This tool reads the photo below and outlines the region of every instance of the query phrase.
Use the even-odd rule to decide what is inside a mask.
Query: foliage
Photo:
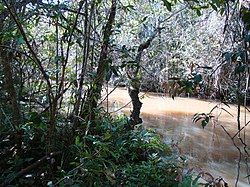
[[[133,185],[137,186],[140,185],[155,184],[162,180],[161,184],[167,185],[174,181],[175,173],[169,176],[165,174],[166,170],[172,171],[168,164],[164,164],[159,161],[160,157],[170,153],[168,146],[162,143],[158,135],[151,131],[146,130],[140,131],[128,131],[124,129],[127,123],[127,118],[123,117],[119,117],[117,120],[109,119],[99,126],[104,133],[99,136],[92,136],[88,135],[83,137],[77,136],[75,141],[75,145],[71,148],[76,151],[76,155],[79,155],[71,164],[76,167],[67,173],[68,178],[72,180],[73,184],[77,183],[79,184],[83,182],[87,186],[117,186],[122,185],[129,186]],[[149,176],[150,174],[152,176],[146,180],[145,176]],[[156,175],[152,175],[152,171],[156,171]],[[65,183],[65,180],[59,183]]]
[[[90,135],[79,132],[75,139],[74,143],[66,149],[66,140],[62,141],[61,137],[58,141],[58,148],[65,151],[61,152],[59,157],[55,157],[54,164],[55,169],[53,185],[56,183],[62,186],[82,186],[83,184],[86,186],[120,186],[118,185],[133,186],[144,185],[153,186],[157,184],[160,186],[170,186],[177,185],[175,180],[176,174],[176,168],[173,164],[162,162],[161,158],[171,154],[169,147],[161,141],[160,137],[151,130],[134,130],[128,131],[124,128],[127,124],[127,117],[122,116],[115,119],[107,118],[98,126],[103,133],[97,136]],[[45,136],[43,132],[46,128],[38,115],[32,112],[31,117],[28,121],[22,128],[24,132],[20,140],[22,143],[22,153],[16,153],[6,154],[15,141],[8,136],[2,138],[1,142],[5,144],[1,156],[5,156],[6,163],[1,161],[1,182],[4,184],[18,184],[19,186],[36,184],[36,186],[44,186],[51,183],[48,176],[49,168],[45,161],[42,166],[29,171],[23,177],[16,178],[19,172],[42,157],[46,149],[45,141],[42,135]],[[63,132],[58,131],[58,135]],[[37,124],[34,126],[31,124]]]
[[[100,107],[102,103],[101,92],[104,85],[116,80],[124,85],[130,84],[136,88],[136,95],[142,89],[154,91],[165,89],[174,97],[180,94],[205,95],[212,96],[211,92],[222,93],[217,89],[235,91],[228,97],[233,101],[247,99],[247,87],[240,86],[247,82],[244,78],[248,76],[249,34],[249,10],[245,5],[239,8],[240,12],[235,13],[229,11],[238,3],[218,0],[210,1],[177,1],[173,0],[139,1],[97,1],[93,0],[81,1],[44,1],[34,0],[12,1],[2,0],[0,6],[0,129],[0,159],[0,182],[4,185],[30,186],[34,185],[41,186],[49,185],[81,186],[83,182],[88,186],[152,186],[156,184],[170,186],[190,184],[194,182],[190,174],[177,180],[178,164],[163,161],[165,156],[170,154],[170,150],[155,133],[149,130],[138,130],[128,127],[129,120],[124,117],[113,119]],[[209,114],[196,114],[195,121],[202,120],[203,128],[212,116]],[[221,45],[223,38],[223,31],[234,31],[234,41],[230,41],[228,32],[225,44]],[[221,18],[224,14],[229,24],[223,28]],[[210,75],[209,70],[220,69],[219,75]],[[240,18],[243,23],[243,30],[239,24]],[[229,73],[225,73],[226,67],[230,67]],[[239,86],[233,87],[236,80]],[[229,20],[229,14],[235,15]],[[209,26],[210,21],[215,25]],[[214,11],[220,12],[218,16]],[[138,115],[138,121],[142,120]]]
[[[214,120],[217,120],[222,113],[222,112],[226,112],[228,114],[232,117],[234,116],[226,109],[225,110],[225,106],[229,108],[231,107],[226,103],[224,102],[221,103],[220,103],[216,105],[211,109],[209,113],[198,113],[194,114],[193,118],[193,122],[196,123],[199,121],[201,121],[201,124],[202,128],[205,128],[210,121],[215,118],[217,118]],[[214,112],[215,114],[217,111],[217,116],[215,116]]]

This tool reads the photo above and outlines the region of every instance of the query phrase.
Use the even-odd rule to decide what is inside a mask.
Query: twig
[[[17,131],[13,124],[11,122],[9,118],[6,114],[4,110],[3,110],[1,106],[1,110],[3,114],[9,123],[12,129],[13,130]]]
[[[242,129],[238,130],[236,134],[232,137],[233,139],[246,127],[247,127],[250,122],[250,121],[242,127],[240,128]]]
[[[105,97],[104,99],[103,97],[103,99],[98,106],[99,106],[108,98],[110,94],[114,92],[118,86],[117,84]],[[120,82],[120,81],[119,80],[119,82]]]
[[[110,112],[111,113],[115,113],[121,110],[127,106],[133,101],[131,99],[129,102],[118,109],[114,111]],[[147,94],[147,92],[145,93],[139,97],[141,98],[145,95]]]
[[[163,20],[159,22],[161,22],[162,23],[168,20],[174,16],[182,11],[188,7],[186,6],[185,6],[181,8],[180,9],[173,13],[169,16]]]
[[[121,110],[127,106],[133,101],[131,99],[129,102],[118,109],[114,111],[110,112],[111,113],[115,113]]]
[[[223,125],[220,125],[222,128],[230,138],[232,140],[233,144],[237,149],[239,152],[239,158],[237,164],[237,175],[235,185],[235,187],[237,187],[237,185],[239,181],[240,170],[240,166],[242,155],[242,153],[240,149],[236,144],[234,140],[234,138],[232,138],[232,137],[229,133],[225,128]]]

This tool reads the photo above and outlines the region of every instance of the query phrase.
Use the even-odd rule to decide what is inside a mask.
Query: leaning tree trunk
[[[147,41],[141,44],[140,45],[137,51],[136,59],[135,60],[136,66],[136,70],[133,72],[127,72],[127,74],[130,80],[130,86],[128,90],[132,103],[133,109],[131,113],[129,122],[127,128],[130,129],[134,129],[134,126],[138,124],[142,123],[142,119],[140,117],[140,112],[142,105],[142,103],[139,98],[140,86],[140,81],[138,77],[139,70],[141,61],[141,58],[143,51],[149,47],[153,39],[155,38],[156,34],[153,34]]]

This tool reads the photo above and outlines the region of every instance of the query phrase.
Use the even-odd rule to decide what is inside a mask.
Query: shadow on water
[[[239,157],[239,153],[232,143],[231,139],[223,130],[220,125],[223,125],[228,132],[232,135],[237,132],[237,126],[236,122],[237,110],[236,106],[231,105],[230,108],[223,106],[235,117],[232,117],[224,111],[219,118],[218,124],[209,123],[204,130],[199,123],[195,124],[192,121],[192,116],[198,112],[209,112],[217,103],[213,101],[206,101],[190,98],[175,98],[174,100],[168,97],[155,94],[146,94],[142,100],[143,104],[141,111],[143,121],[143,125],[147,128],[153,128],[161,135],[166,143],[173,143],[178,144],[180,154],[186,155],[190,167],[196,168],[197,171],[206,171],[210,173],[215,177],[223,177],[229,184],[229,186],[234,186],[237,173],[237,162]],[[116,110],[130,101],[130,99],[125,89],[118,89],[109,96],[109,107],[111,112]],[[249,186],[245,177],[247,174],[245,165],[243,160],[241,165],[240,172],[241,177],[238,186],[241,187]],[[247,144],[250,145],[250,131],[248,126],[244,131]],[[122,113],[129,114],[132,108],[131,104],[125,107],[117,113]],[[242,109],[242,116],[241,118],[242,124],[250,119],[250,115],[244,116],[244,109]],[[220,111],[216,110],[214,114],[217,115]],[[237,141],[236,143],[240,145]]]

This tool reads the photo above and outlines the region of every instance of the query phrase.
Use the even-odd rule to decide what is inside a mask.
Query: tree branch
[[[21,177],[30,172],[34,169],[44,164],[49,161],[56,156],[61,154],[63,152],[59,151],[56,151],[58,152],[53,152],[48,155],[46,155],[40,159],[38,160],[34,163],[18,172],[15,176],[10,179],[8,179],[1,184],[1,186],[5,186],[9,184],[13,181]]]

